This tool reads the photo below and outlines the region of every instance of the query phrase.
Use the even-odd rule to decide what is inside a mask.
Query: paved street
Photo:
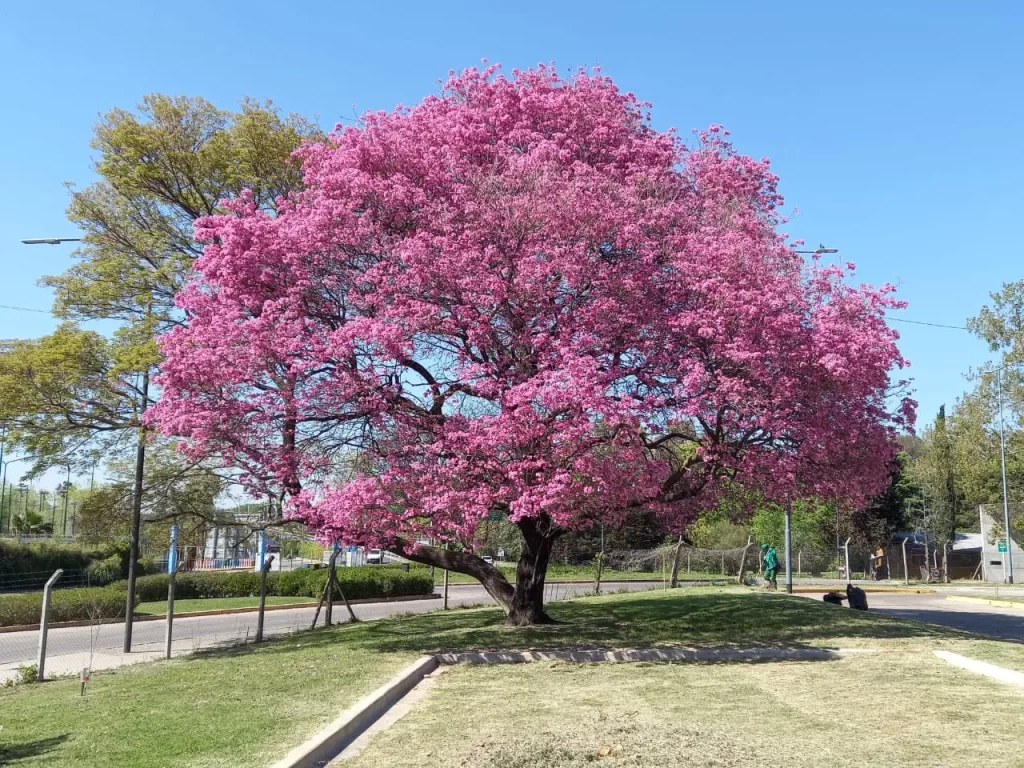
[[[93,671],[162,658],[165,640],[165,621],[135,621],[133,635],[133,653],[123,654],[123,623],[97,626],[51,629],[48,634],[47,675],[78,673],[88,665]],[[255,635],[257,613],[246,613],[175,619],[172,652],[176,655],[191,653],[200,649],[237,643]],[[38,642],[38,631],[0,633],[0,682],[15,677],[19,666],[36,662]],[[359,619],[377,619],[401,613],[423,613],[441,609],[441,599],[361,604],[352,607]],[[266,611],[264,626],[265,636],[279,635],[310,627],[315,608]],[[485,604],[494,602],[480,585],[452,585],[450,589],[449,605],[454,606]],[[550,602],[590,591],[594,586],[589,583],[548,585],[547,598]],[[637,582],[608,582],[603,587],[609,591],[627,589],[647,590],[657,585]],[[335,605],[333,618],[340,623],[348,618],[343,605]]]
[[[936,624],[986,635],[994,639],[1014,641],[1024,643],[1024,610],[946,600],[945,591],[934,594],[894,594],[872,593],[867,595],[870,610],[890,616]],[[955,594],[970,594],[963,590]]]

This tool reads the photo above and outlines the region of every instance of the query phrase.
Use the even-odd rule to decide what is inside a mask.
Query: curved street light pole
[[[28,245],[42,245],[40,244],[57,245],[66,242],[80,242],[83,238],[27,238],[21,240],[22,243]]]
[[[1013,563],[1013,540],[1011,534],[1007,487],[1005,449],[1005,427],[1004,423],[1002,389],[1002,371],[1008,366],[1000,366],[995,368],[997,387],[997,401],[999,413],[999,427],[1002,495],[1004,524],[1004,532],[1007,548],[1006,555],[1007,559],[1006,580],[1009,584],[1014,584]]]

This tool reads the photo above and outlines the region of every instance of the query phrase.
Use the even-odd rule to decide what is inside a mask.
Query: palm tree
[[[44,521],[40,514],[28,511],[23,515],[15,515],[13,518],[13,528],[15,532],[21,535],[52,535],[53,531],[53,526],[52,522]]]

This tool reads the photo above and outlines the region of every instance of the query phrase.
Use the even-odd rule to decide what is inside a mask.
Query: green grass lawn
[[[548,570],[546,579],[548,583],[561,581],[576,582],[594,582],[597,570],[590,566],[569,566],[553,565]],[[602,582],[623,581],[662,581],[668,578],[668,573],[663,573],[660,569],[656,571],[622,571],[605,569],[602,574]],[[736,579],[730,576],[700,572],[689,572],[681,570],[677,578],[682,581],[706,581]],[[449,584],[480,583],[474,578],[465,574],[449,572]],[[498,565],[500,571],[512,582],[515,578],[515,565]],[[435,584],[443,584],[443,571],[435,568]]]
[[[349,764],[354,768],[528,768],[564,768],[646,766],[785,766],[792,768],[885,766],[892,768],[927,766],[1021,766],[1019,719],[1006,714],[1020,710],[1021,692],[953,669],[927,652],[905,655],[882,654],[831,662],[695,665],[618,664],[614,665],[533,664],[498,667],[456,667],[441,676],[435,688],[392,728],[375,736],[366,750]]]
[[[219,651],[96,674],[85,697],[79,697],[77,680],[61,680],[0,691],[0,764],[81,768],[218,768],[269,764],[424,652],[444,650],[523,649],[571,645],[625,647],[664,645],[719,647],[759,645],[866,646],[930,657],[931,650],[940,647],[1024,668],[1024,645],[984,642],[965,633],[858,612],[802,598],[731,588],[693,588],[605,596],[552,604],[549,610],[561,624],[523,629],[506,628],[497,608],[460,610],[338,626],[246,647]],[[875,706],[869,684],[849,686],[850,677],[840,677],[830,689],[830,704],[822,717],[835,718],[843,707],[861,710]],[[917,689],[928,676],[902,674],[900,695],[885,696],[882,704],[888,711],[929,710],[931,689]],[[727,689],[740,703],[729,715],[738,728],[763,715],[759,706],[745,707],[758,696]],[[576,683],[546,685],[543,695],[560,701]],[[955,687],[974,677],[949,668],[940,679]],[[810,665],[817,675],[844,668],[845,661]],[[725,674],[728,668],[699,667],[680,675]],[[719,704],[689,694],[678,699],[687,706]],[[529,671],[503,666],[492,671],[499,677]],[[645,665],[623,665],[614,675],[645,669]],[[738,670],[786,669],[785,665],[766,665]],[[511,762],[511,757],[499,766],[533,766],[534,762]],[[629,687],[619,697],[622,708],[629,704]],[[550,706],[542,696],[529,707]],[[853,746],[864,750],[866,741],[858,738]],[[470,741],[468,725],[460,738]],[[548,729],[557,742],[560,731]],[[587,690],[584,675],[578,690]]]
[[[220,598],[175,600],[175,614],[199,611],[206,611],[239,608],[258,607],[259,597],[237,597],[235,598]],[[138,603],[135,611],[136,615],[165,615],[167,608],[166,601]],[[307,597],[275,596],[266,596],[265,601],[267,606],[278,605],[298,604],[316,602],[315,598]]]

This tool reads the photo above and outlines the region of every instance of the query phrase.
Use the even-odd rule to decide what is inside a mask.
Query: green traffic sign
[[[997,551],[1003,553],[1008,552],[1007,542],[1004,538],[997,541]]]

